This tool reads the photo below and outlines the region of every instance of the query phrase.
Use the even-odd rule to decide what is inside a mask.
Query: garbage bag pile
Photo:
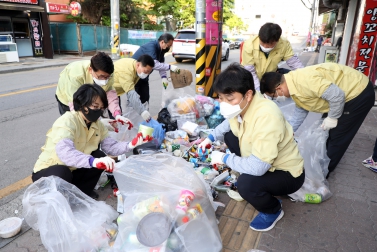
[[[51,176],[42,178],[35,182],[27,188],[22,199],[23,209],[23,215],[28,225],[35,230],[39,230],[42,242],[45,247],[48,251],[61,252],[67,252],[96,251],[108,249],[112,237],[109,237],[107,232],[113,221],[117,218],[118,214],[112,207],[103,202],[94,200],[82,192],[75,186],[56,176]]]
[[[124,199],[123,212],[117,219],[119,231],[113,247],[115,251],[124,251],[124,247],[129,251],[153,251],[194,252],[221,251],[222,243],[216,220],[214,207],[209,186],[205,184],[203,179],[197,175],[190,164],[181,158],[173,157],[168,154],[156,154],[154,155],[135,155],[117,164],[114,174],[115,178],[118,183],[119,191]]]

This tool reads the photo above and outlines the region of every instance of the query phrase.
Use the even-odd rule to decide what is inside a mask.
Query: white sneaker
[[[377,172],[377,162],[375,162],[372,158],[372,156],[370,156],[370,157],[362,161],[362,164],[366,167],[373,171],[373,172]]]

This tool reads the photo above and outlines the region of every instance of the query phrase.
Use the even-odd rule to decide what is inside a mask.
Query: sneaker
[[[372,156],[362,161],[362,164],[366,167],[375,172],[377,172],[377,162],[375,162],[372,158]]]
[[[267,231],[272,229],[279,220],[283,217],[284,213],[284,212],[281,208],[277,213],[273,214],[268,214],[260,212],[252,221],[250,224],[250,228],[256,231]]]

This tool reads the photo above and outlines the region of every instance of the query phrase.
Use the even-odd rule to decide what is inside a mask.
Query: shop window
[[[10,18],[4,17],[0,17],[0,35],[12,35],[12,30]]]
[[[27,19],[15,18],[13,19],[12,19],[14,34],[15,38],[30,38],[29,23]]]

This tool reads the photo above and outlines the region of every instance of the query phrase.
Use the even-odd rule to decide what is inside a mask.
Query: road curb
[[[47,65],[34,66],[28,67],[16,68],[12,69],[12,68],[2,70],[4,69],[2,69],[0,70],[0,74],[12,73],[16,72],[31,71],[36,69],[47,68],[57,67],[64,66],[68,65],[70,63],[59,63],[61,64]]]

